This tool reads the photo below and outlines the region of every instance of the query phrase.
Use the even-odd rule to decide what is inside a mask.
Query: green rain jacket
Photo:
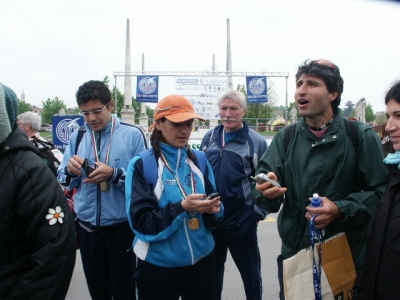
[[[282,186],[287,188],[287,193],[275,199],[267,199],[253,188],[253,197],[257,206],[269,212],[278,212],[283,203],[282,209],[278,217],[278,229],[282,242],[281,254],[285,260],[310,245],[309,230],[309,223],[305,216],[306,208],[313,193],[317,193],[322,197],[326,197],[335,203],[341,211],[341,217],[325,228],[325,240],[340,232],[345,232],[349,241],[357,273],[361,272],[367,239],[366,234],[368,223],[384,191],[388,178],[387,171],[384,167],[381,141],[373,129],[368,125],[358,122],[359,153],[358,159],[352,143],[346,132],[344,120],[341,116],[336,116],[323,137],[318,139],[308,128],[303,117],[296,125],[295,132],[285,154],[284,147],[284,128],[279,131],[259,162],[256,173],[263,173],[274,172]]]

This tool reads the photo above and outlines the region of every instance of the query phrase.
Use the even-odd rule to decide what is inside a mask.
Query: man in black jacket
[[[1,193],[0,202],[0,299],[65,299],[73,271],[75,260],[75,235],[73,218],[63,193],[56,179],[42,159],[38,156],[39,152],[18,126],[16,117],[18,112],[16,95],[12,90],[0,83],[0,189]]]

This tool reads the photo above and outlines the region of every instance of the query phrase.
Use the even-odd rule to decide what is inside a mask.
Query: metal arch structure
[[[115,79],[115,87],[117,87],[117,77],[124,77],[129,76],[131,77],[141,75],[147,75],[170,76],[208,76],[235,77],[258,76],[275,77],[286,77],[286,89],[285,102],[287,108],[288,106],[288,81],[289,73],[287,72],[234,72],[230,72],[202,71],[199,72],[195,71],[114,71],[113,75]],[[116,108],[117,106],[117,89],[115,89],[115,94]]]

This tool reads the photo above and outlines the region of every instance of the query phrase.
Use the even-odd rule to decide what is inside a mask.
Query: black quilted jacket
[[[74,267],[76,251],[73,218],[61,189],[56,179],[42,159],[37,155],[38,151],[28,140],[24,133],[16,125],[9,137],[0,144],[0,299],[65,299]]]

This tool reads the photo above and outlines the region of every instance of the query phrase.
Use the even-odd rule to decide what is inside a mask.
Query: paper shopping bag
[[[351,300],[351,292],[356,275],[350,250],[345,233],[340,233],[322,243],[322,258],[321,281],[321,292],[323,300],[334,300],[338,299]],[[312,300],[315,298],[313,281],[313,254],[318,265],[318,259],[319,243],[313,252],[311,247],[300,251],[294,256],[283,261],[283,268],[284,290],[286,300],[296,300],[300,299],[305,300]]]
[[[322,267],[327,276],[330,287],[336,299],[350,300],[352,298],[351,293],[356,276],[356,274],[351,252],[345,233],[340,233],[322,243]]]
[[[300,251],[295,255],[283,261],[283,270],[284,288],[285,300],[311,300],[315,299],[313,280],[313,252],[311,246],[310,248],[304,249]],[[327,276],[322,268],[321,273],[321,292],[323,300],[334,300],[333,294],[328,282]]]

